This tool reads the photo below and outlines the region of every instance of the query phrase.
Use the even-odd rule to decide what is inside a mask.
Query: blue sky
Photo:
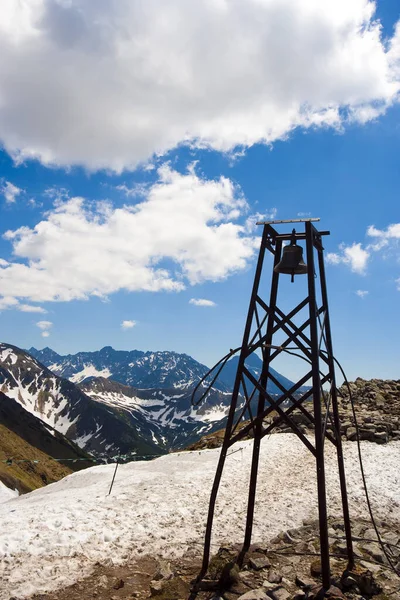
[[[332,231],[325,243],[334,350],[349,376],[399,378],[400,198],[400,28],[394,30],[400,14],[396,0],[378,2],[375,14],[369,1],[328,2],[325,16],[316,2],[265,2],[263,18],[267,24],[278,18],[282,34],[275,40],[272,26],[257,30],[255,13],[263,3],[232,3],[223,20],[206,2],[195,17],[177,0],[171,33],[165,25],[158,29],[156,0],[149,3],[148,14],[137,20],[129,2],[100,7],[95,22],[91,3],[26,0],[29,18],[22,28],[20,17],[7,1],[0,10],[0,24],[7,32],[2,54],[10,58],[10,73],[0,73],[0,92],[4,92],[0,115],[1,257],[2,340],[25,348],[49,346],[61,353],[98,349],[106,345],[121,349],[182,351],[209,365],[240,343],[253,279],[259,231],[250,222],[255,214],[287,219],[302,215],[321,217],[320,227]],[[150,49],[152,69],[140,73],[136,48],[126,47],[120,19],[133,26]],[[113,35],[118,54],[105,43],[100,19],[114,19]],[[210,61],[204,54],[204,41],[195,24],[196,19],[209,27]],[[282,306],[290,306],[300,288],[282,285]],[[280,366],[288,377],[299,375],[304,368],[284,359]],[[195,31],[185,42],[185,62],[175,40],[176,32]],[[229,38],[241,33],[245,46],[231,49]],[[85,82],[99,63],[105,67],[86,89]],[[232,58],[228,61],[218,42],[224,35]],[[304,27],[309,31],[310,49],[299,33]],[[209,300],[213,306],[196,305],[192,300]],[[30,37],[31,25],[41,34]],[[321,66],[317,54],[327,53]],[[30,76],[40,60],[41,70]],[[237,20],[237,11],[248,19]],[[131,61],[124,64],[123,51]]]

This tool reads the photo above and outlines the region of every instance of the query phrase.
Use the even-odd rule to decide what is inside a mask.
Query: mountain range
[[[148,457],[165,453],[172,449],[182,448],[197,441],[201,436],[223,428],[229,408],[238,359],[234,358],[229,361],[218,380],[209,391],[205,400],[198,406],[192,406],[191,398],[194,387],[208,371],[208,367],[187,355],[166,351],[159,352],[119,351],[107,346],[98,351],[62,356],[50,348],[23,350],[8,344],[0,344],[0,390],[4,395],[0,400],[3,407],[7,398],[13,400],[47,427],[61,434],[86,452],[101,457],[130,454],[142,457]],[[258,379],[262,366],[262,360],[254,353],[246,361],[247,366]],[[275,371],[275,376],[285,388],[291,386],[292,382]],[[271,394],[281,393],[271,382],[267,388]],[[205,389],[204,385],[198,390],[197,399]]]
[[[177,388],[183,390],[189,390],[209,371],[209,367],[200,363],[188,355],[169,351],[143,352],[138,350],[122,351],[107,346],[98,351],[87,352],[65,355],[60,355],[48,347],[41,350],[31,347],[27,352],[50,369],[54,373],[75,383],[80,383],[91,377],[100,377],[109,378],[124,385],[142,389],[163,389]],[[232,392],[233,388],[239,359],[236,355],[228,361],[213,386],[216,390]],[[254,352],[246,360],[246,366],[258,379],[262,368],[262,359]],[[294,383],[271,367],[270,371],[285,389],[289,389]],[[281,390],[269,380],[267,389],[270,394],[281,395]]]

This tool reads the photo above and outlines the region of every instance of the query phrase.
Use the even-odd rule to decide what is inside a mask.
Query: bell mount
[[[330,231],[318,231],[312,223],[318,220],[312,218],[273,222],[262,222],[263,231],[258,259],[225,433],[210,499],[205,536],[202,568],[197,580],[201,581],[208,569],[215,504],[228,450],[236,442],[242,440],[252,431],[253,449],[249,486],[245,533],[243,546],[237,560],[240,565],[250,546],[252,534],[261,440],[280,424],[284,423],[296,434],[315,458],[316,467],[321,564],[323,591],[330,587],[330,569],[324,449],[326,439],[336,447],[348,563],[350,569],[354,563],[350,520],[339,418],[337,395],[323,251],[322,237],[328,235]],[[286,314],[278,307],[278,291],[281,273],[276,268],[281,261],[284,241],[305,241],[307,265],[307,296]],[[293,345],[308,364],[307,373],[289,389],[285,389],[272,373],[271,364],[285,349]],[[264,263],[267,251],[274,257],[269,302],[262,297],[265,275]],[[258,379],[246,368],[246,360],[255,350],[262,354],[263,366]],[[300,429],[294,417],[300,412],[314,428],[314,444]],[[280,234],[273,228],[271,224],[291,223],[304,223],[304,231]],[[272,397],[267,386],[270,381],[281,390],[281,397]],[[268,424],[264,421],[274,410],[278,417]],[[237,426],[247,415],[250,421],[241,428]],[[274,344],[276,335],[287,337]],[[303,316],[307,317],[300,325],[297,320]],[[312,383],[310,389],[304,388],[308,381]],[[255,399],[257,408],[253,413]]]

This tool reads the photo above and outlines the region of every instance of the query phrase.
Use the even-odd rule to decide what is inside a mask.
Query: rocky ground
[[[373,380],[366,380],[359,378],[349,384],[354,403],[360,439],[381,444],[386,443],[391,440],[400,440],[400,381],[371,379]],[[347,386],[343,385],[340,389],[339,404],[339,409],[341,424],[341,434],[346,440],[354,441],[358,438],[349,394]],[[219,447],[222,443],[224,431],[222,430],[203,437],[188,449],[197,450]],[[312,433],[312,428],[306,416],[298,411],[294,411],[291,416],[293,420],[299,427],[303,433]],[[286,424],[279,424],[273,432],[278,433],[293,432]],[[279,417],[277,413],[273,412],[265,420],[266,427]],[[307,403],[306,408],[312,413],[312,403]],[[243,422],[239,429],[247,423]],[[328,430],[332,431],[332,427],[328,426]]]
[[[180,600],[311,600],[324,597],[334,600],[346,598],[354,600],[398,600],[400,596],[400,578],[390,568],[370,523],[358,520],[352,523],[356,564],[352,571],[347,571],[346,548],[342,523],[336,519],[330,521],[331,585],[325,596],[321,595],[318,531],[316,522],[305,522],[302,527],[283,532],[264,544],[252,546],[240,569],[235,563],[240,547],[223,547],[212,557],[208,574],[196,591],[193,584],[200,569],[201,547],[189,548],[183,558],[172,562],[158,561],[152,557],[144,556],[132,564],[121,567],[98,565],[91,576],[65,589],[45,595],[35,595],[32,600],[79,600],[83,599],[110,600],[135,599]],[[400,523],[379,522],[379,528],[394,565],[400,570]]]

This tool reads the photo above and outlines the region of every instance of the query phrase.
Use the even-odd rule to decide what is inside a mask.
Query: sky
[[[95,350],[107,345],[120,349],[183,351],[209,366],[242,340],[261,232],[256,220],[320,217],[320,228],[332,232],[324,241],[334,352],[350,377],[400,379],[399,340],[400,272],[400,6],[396,0],[202,0],[194,4],[181,0],[134,0],[2,0],[0,7],[0,323],[2,340],[24,348],[49,346],[61,354]],[[292,285],[282,282],[280,305],[289,310],[304,288],[305,277]],[[284,357],[279,368],[288,377],[300,376],[304,367]]]

